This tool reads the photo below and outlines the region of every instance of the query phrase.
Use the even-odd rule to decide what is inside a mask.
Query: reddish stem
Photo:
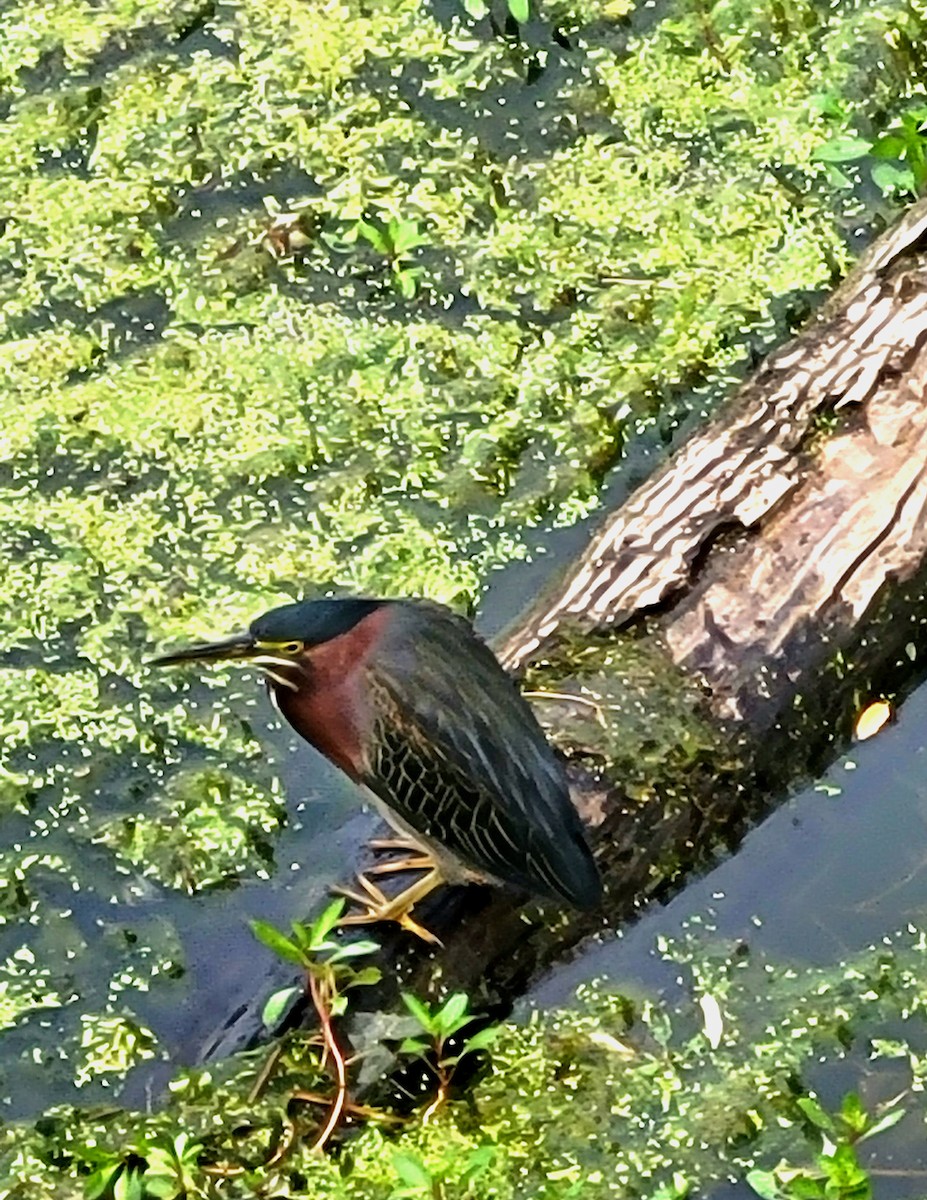
[[[334,1067],[337,1090],[327,1122],[318,1136],[311,1149],[315,1151],[321,1151],[338,1125],[345,1106],[347,1091],[347,1079],[345,1062],[337,1043],[331,1023],[331,1016],[328,1003],[328,988],[323,987],[314,975],[310,973],[309,978],[310,995],[319,1018],[326,1055],[330,1055]]]

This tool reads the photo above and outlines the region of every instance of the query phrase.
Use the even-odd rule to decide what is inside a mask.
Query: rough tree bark
[[[435,983],[462,988],[499,1009],[584,935],[626,922],[649,897],[669,895],[687,876],[741,836],[764,808],[811,764],[849,719],[855,695],[877,686],[901,688],[924,649],[920,602],[927,548],[927,203],[921,203],[879,240],[802,334],[770,356],[709,424],[696,433],[601,528],[584,554],[494,647],[503,663],[543,693],[538,711],[571,757],[573,797],[586,818],[609,887],[604,912],[591,917],[559,916],[488,889],[445,889],[415,913],[445,941],[436,954],[384,929],[382,959],[422,995]],[[238,1048],[253,1038],[258,1025],[248,1008],[202,1051],[206,1058]],[[392,983],[366,998],[374,1009],[389,1006]],[[375,830],[372,818],[352,825],[355,837]],[[362,854],[345,865],[345,877],[370,859]],[[270,982],[256,981],[255,1008]]]

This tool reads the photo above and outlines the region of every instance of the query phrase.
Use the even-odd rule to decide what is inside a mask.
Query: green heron
[[[538,895],[585,909],[594,907],[602,895],[599,875],[570,796],[564,770],[520,691],[466,620],[429,601],[349,598],[298,602],[278,607],[255,619],[247,632],[178,649],[151,661],[163,665],[197,661],[247,660],[263,668],[272,700],[292,727],[369,794],[401,839],[371,844],[417,851],[418,856],[373,868],[368,874],[427,867],[426,875],[390,900],[366,875],[357,876],[364,893],[340,889],[367,910],[347,922],[390,920],[434,941],[408,914],[414,905],[442,882],[480,881],[510,884]]]

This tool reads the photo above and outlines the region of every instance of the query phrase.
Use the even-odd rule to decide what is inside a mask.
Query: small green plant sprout
[[[876,138],[870,151],[875,158],[882,160],[872,168],[872,179],[885,195],[900,194],[921,195],[927,183],[927,105],[918,105],[901,114],[882,136]]]
[[[146,1166],[142,1179],[145,1196],[166,1200],[197,1195],[201,1192],[196,1180],[198,1159],[202,1149],[201,1143],[194,1141],[185,1133],[180,1133],[173,1137],[163,1135],[153,1140],[145,1151]]]
[[[448,1200],[450,1196],[463,1198],[472,1195],[471,1186],[486,1172],[496,1157],[496,1146],[484,1145],[473,1150],[462,1159],[457,1149],[443,1158],[436,1167],[426,1167],[419,1157],[407,1152],[393,1152],[393,1165],[400,1184],[389,1193],[388,1200]]]
[[[910,108],[899,116],[883,133],[873,138],[867,138],[851,132],[846,132],[830,139],[815,150],[814,159],[824,164],[832,183],[842,187],[852,186],[852,182],[841,168],[842,164],[853,163],[866,159],[877,160],[868,167],[872,180],[886,197],[919,196],[927,185],[927,105],[922,104]],[[838,108],[826,109],[819,105],[824,115],[835,118],[847,115]]]
[[[845,1095],[839,1113],[829,1114],[814,1097],[806,1096],[796,1100],[796,1106],[806,1126],[808,1139],[816,1151],[813,1166],[798,1166],[782,1161],[772,1170],[754,1170],[747,1175],[747,1182],[763,1200],[872,1200],[872,1186],[869,1174],[859,1161],[856,1147],[862,1142],[892,1127],[904,1117],[906,1110],[899,1106],[905,1092],[882,1105],[875,1114],[867,1114],[858,1095],[852,1092]]]
[[[368,940],[342,943],[331,937],[344,911],[345,900],[337,899],[331,903],[313,923],[292,922],[290,937],[269,923],[259,920],[251,921],[251,928],[257,938],[281,957],[304,968],[307,975],[307,987],[319,1020],[323,1054],[323,1066],[331,1064],[336,1090],[328,1117],[314,1144],[313,1149],[321,1149],[334,1131],[347,1105],[347,1066],[332,1025],[334,1018],[344,1013],[347,1006],[346,992],[353,987],[378,983],[381,977],[380,969],[372,965],[357,969],[352,961],[379,950],[378,943]],[[279,1017],[297,989],[290,988],[271,996],[264,1008],[264,1024],[271,1024]],[[299,1098],[316,1101],[317,1097],[301,1093]]]
[[[379,944],[371,940],[360,940],[342,944],[331,936],[344,911],[345,900],[339,899],[333,901],[313,923],[292,922],[290,937],[268,922],[253,919],[250,924],[252,931],[259,940],[280,957],[304,968],[310,981],[315,980],[330,1002],[329,1012],[334,1016],[342,1015],[347,1006],[346,991],[353,987],[378,983],[381,977],[379,967],[367,966],[357,970],[352,964],[353,960],[370,955],[379,949]],[[298,988],[293,987],[274,994],[265,1005],[263,1017],[266,1025],[272,1026]]]
[[[95,1147],[82,1147],[80,1158],[94,1165],[95,1169],[85,1180],[84,1189],[85,1200],[174,1200],[202,1195],[202,1175],[197,1165],[203,1148],[201,1143],[193,1140],[184,1132],[173,1137],[164,1134],[150,1140],[140,1140],[129,1153],[108,1151]]]
[[[82,1147],[79,1151],[79,1158],[94,1168],[84,1181],[84,1200],[144,1200],[145,1195],[140,1163],[134,1155],[128,1156],[122,1152],[112,1152],[96,1147]]]
[[[416,295],[423,268],[410,265],[409,258],[413,250],[428,243],[429,238],[422,232],[419,221],[390,217],[388,221],[369,221],[362,219],[357,221],[354,230],[355,239],[362,239],[388,260],[393,285],[403,298],[412,299]]]
[[[477,1015],[469,1011],[469,999],[465,993],[454,993],[439,1005],[428,1005],[409,993],[402,993],[402,999],[427,1036],[423,1038],[418,1036],[404,1038],[398,1053],[417,1056],[428,1064],[436,1076],[438,1085],[436,1093],[423,1117],[426,1122],[445,1101],[453,1073],[462,1058],[477,1051],[487,1049],[498,1034],[499,1026],[487,1026],[466,1037],[456,1037],[463,1028],[477,1019]],[[457,1044],[451,1048],[452,1038]]]

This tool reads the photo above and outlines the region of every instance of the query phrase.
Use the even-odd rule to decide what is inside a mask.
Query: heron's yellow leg
[[[416,904],[445,881],[438,867],[434,867],[426,874],[394,898],[388,898],[365,874],[359,874],[357,878],[363,893],[339,886],[332,890],[349,898],[364,908],[364,912],[343,917],[338,924],[345,925],[375,923],[382,921],[394,921],[403,928],[430,943],[441,945],[440,939],[413,920],[409,914]]]

